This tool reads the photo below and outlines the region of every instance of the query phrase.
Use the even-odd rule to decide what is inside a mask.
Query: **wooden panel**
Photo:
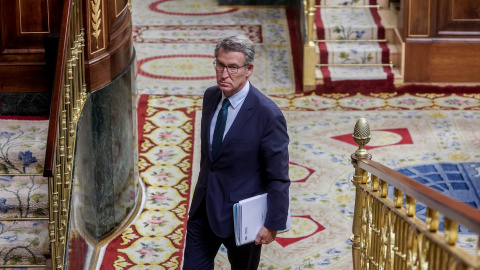
[[[406,13],[407,14],[405,10],[405,0],[400,0],[400,9],[397,14],[397,29],[403,41],[405,41],[406,34],[405,31],[405,21],[407,20],[405,17]]]
[[[431,8],[433,0],[408,0],[408,37],[428,37],[430,34]]]
[[[19,0],[20,33],[49,33],[49,17],[48,0]]]
[[[438,11],[438,35],[480,35],[480,1],[476,0],[439,0]]]
[[[88,3],[87,8],[87,15],[86,13],[87,20],[86,24],[87,34],[87,49],[88,56],[95,56],[104,53],[107,45],[106,42],[106,37],[108,37],[108,33],[106,31],[106,25],[105,13],[109,11],[105,6],[104,0],[92,0],[90,1],[85,1]]]
[[[430,43],[405,43],[405,63],[404,82],[429,82],[430,80],[428,69],[430,65],[429,58],[430,57],[426,57],[430,48]]]
[[[58,33],[61,25],[61,16],[63,0],[0,0],[0,91],[17,92],[31,91],[40,92],[47,88],[45,59],[44,38],[51,33]],[[85,31],[85,55],[87,87],[92,91],[104,86],[122,73],[129,65],[133,56],[132,30],[131,15],[127,0],[81,0],[84,4],[83,20]]]
[[[0,66],[0,92],[6,93],[8,92],[12,93],[31,92],[48,92],[46,78],[46,71],[44,66]]]
[[[0,91],[13,93],[26,92],[47,92],[47,76],[45,62],[44,38],[51,33],[58,33],[61,16],[61,9],[63,0],[0,0]]]
[[[95,59],[87,64],[85,72],[88,91],[94,91],[106,85],[123,72],[131,62],[133,55],[133,41],[131,37],[131,28],[130,28],[129,34],[125,35],[123,40],[116,44],[119,46],[115,48],[108,54],[104,54],[99,61]]]
[[[452,8],[452,18],[454,21],[469,20],[474,20],[478,22],[480,17],[480,2],[477,0],[449,0],[453,3],[450,5]]]
[[[116,5],[112,5],[112,9],[108,17],[110,27],[111,26],[109,30],[110,35],[109,36],[109,42],[111,42],[118,38],[119,36],[123,36],[126,28],[131,27],[130,14],[129,10],[127,8],[123,9],[121,13],[116,15],[115,11]]]
[[[96,50],[96,39],[93,35],[96,29],[89,27],[86,33],[86,46],[91,49],[86,54],[86,80],[88,91],[94,91],[106,85],[123,72],[131,62],[133,55],[132,26],[131,12],[128,8],[123,9],[119,16],[116,15],[117,4],[123,2],[116,0],[90,0],[90,9],[92,12],[92,8],[95,3],[104,7],[102,11],[102,24],[101,28],[102,32],[99,37],[100,42],[104,42],[104,48]],[[87,15],[87,20],[92,20],[91,11]],[[104,36],[104,40],[100,40],[100,36]],[[89,22],[91,26],[93,21]],[[103,44],[99,43],[100,47]]]
[[[480,60],[480,43],[434,43],[430,52],[431,64],[431,78],[432,82],[480,82]]]
[[[462,82],[480,82],[480,61],[475,60],[480,58],[480,43],[405,43],[405,72],[404,76],[405,82],[413,83],[418,82],[445,82],[449,83]]]
[[[60,8],[62,0],[11,0],[7,1],[0,1],[0,65],[4,60],[2,57],[6,54],[22,54],[43,53],[44,49],[43,40],[45,36],[52,32],[58,32],[59,26]]]
[[[118,16],[127,8],[128,0],[115,0],[115,7],[116,13],[115,11],[116,16]]]

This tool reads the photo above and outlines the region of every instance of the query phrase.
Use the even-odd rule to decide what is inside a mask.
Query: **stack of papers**
[[[267,212],[267,193],[259,195],[243,200],[242,200],[235,204],[233,208],[235,237],[237,246],[238,246],[255,241],[258,233],[264,224]],[[289,231],[290,229],[291,220],[290,213],[290,209],[289,207],[286,229],[277,233]]]

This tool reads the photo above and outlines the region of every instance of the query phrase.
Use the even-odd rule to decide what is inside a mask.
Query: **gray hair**
[[[215,52],[215,56],[217,59],[219,49],[222,47],[225,52],[240,52],[244,53],[245,57],[245,65],[249,65],[253,63],[255,55],[255,50],[253,42],[247,37],[243,35],[235,35],[237,36],[232,36],[224,38],[216,45]]]

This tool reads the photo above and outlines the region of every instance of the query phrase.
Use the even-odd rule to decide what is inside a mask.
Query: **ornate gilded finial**
[[[355,153],[355,156],[359,158],[366,158],[370,155],[369,154],[365,148],[365,146],[370,140],[371,136],[369,124],[365,118],[360,118],[356,123],[354,130],[353,137],[354,140],[359,146]]]

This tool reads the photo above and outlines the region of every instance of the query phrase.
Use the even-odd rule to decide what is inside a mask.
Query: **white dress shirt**
[[[249,91],[250,84],[248,80],[244,87],[238,92],[229,98],[230,104],[228,108],[228,112],[225,129],[223,136],[224,138],[231,126],[239,112]],[[212,142],[216,123],[219,112],[222,106],[223,100],[226,98],[222,91],[222,97],[216,109],[213,117],[211,122],[210,129],[209,148],[211,152],[212,149]]]

